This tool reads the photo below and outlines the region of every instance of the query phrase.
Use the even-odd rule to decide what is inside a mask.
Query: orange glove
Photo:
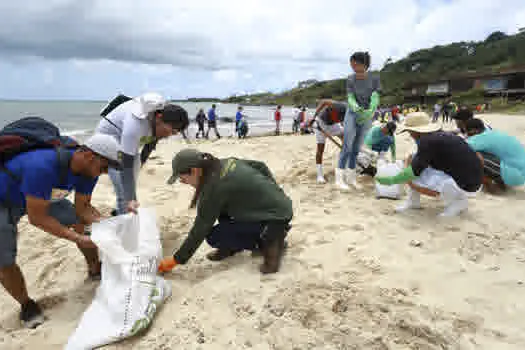
[[[172,270],[177,264],[173,256],[170,256],[163,259],[162,259],[158,267],[158,272],[164,273],[162,272],[168,272]]]

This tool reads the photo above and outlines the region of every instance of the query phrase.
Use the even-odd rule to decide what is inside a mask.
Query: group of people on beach
[[[29,296],[21,269],[16,261],[17,251],[18,221],[27,214],[29,223],[53,235],[75,242],[87,260],[89,279],[100,279],[101,267],[96,247],[89,237],[91,224],[105,217],[91,204],[91,197],[100,175],[109,174],[116,196],[116,205],[113,216],[137,212],[137,176],[160,140],[184,131],[190,122],[185,108],[168,102],[155,92],[147,94],[113,103],[105,110],[93,136],[80,145],[70,148],[39,147],[8,153],[12,136],[43,133],[46,128],[21,120],[5,127],[0,133],[0,148],[2,156],[0,175],[0,283],[21,306],[20,319],[26,327],[34,328],[44,321],[40,306]],[[264,274],[278,272],[286,246],[286,239],[294,213],[291,199],[284,192],[264,162],[231,157],[223,159],[188,147],[174,155],[172,162],[172,174],[166,182],[171,185],[178,181],[196,189],[189,206],[197,210],[195,220],[184,242],[176,252],[160,261],[158,269],[162,274],[188,261],[205,240],[214,250],[206,256],[213,261],[219,261],[246,250],[261,254],[264,260],[259,270]],[[409,187],[407,198],[399,210],[419,208],[421,194],[442,199],[446,207],[441,216],[454,216],[467,209],[469,197],[474,196],[484,184],[491,192],[525,183],[525,150],[517,139],[490,128],[465,108],[460,108],[453,116],[458,126],[457,133],[445,132],[423,112],[409,113],[404,119],[401,132],[408,132],[417,146],[417,151],[405,160],[405,167],[395,176],[374,178],[379,184],[389,185],[406,183]],[[396,120],[372,126],[373,118],[380,101],[380,78],[369,72],[370,56],[365,52],[357,52],[350,56],[350,65],[354,72],[348,80],[346,101],[321,100],[309,124],[315,131],[316,144],[317,183],[325,183],[322,160],[327,138],[337,144],[336,136],[342,141],[338,164],[335,170],[335,184],[340,190],[360,189],[357,168],[358,155],[364,148],[384,158],[390,150],[391,160],[396,161]],[[212,127],[217,135],[215,105],[205,117],[203,109],[199,113],[199,133],[206,137]],[[73,203],[66,198],[73,190],[75,194]],[[209,125],[208,132],[204,135],[204,124],[207,119]]]
[[[505,189],[509,186],[517,186],[525,184],[525,149],[517,139],[500,131],[493,130],[481,120],[474,117],[473,112],[467,107],[458,108],[452,101],[447,101],[446,114],[456,121],[458,130],[451,132],[442,131],[442,126],[432,121],[426,112],[416,111],[406,114],[401,132],[408,132],[417,146],[417,151],[407,157],[404,162],[405,166],[397,175],[388,177],[375,177],[375,181],[383,185],[408,184],[409,189],[407,199],[397,210],[403,211],[420,207],[420,194],[442,199],[446,209],[439,215],[445,217],[456,216],[468,208],[468,197],[473,197],[484,185],[487,191],[494,193]],[[369,53],[357,52],[350,57],[350,64],[355,74],[349,77],[347,85],[348,100],[344,102],[339,101],[323,100],[319,103],[314,116],[310,123],[316,125],[316,140],[317,144],[316,161],[318,183],[325,183],[322,166],[322,161],[326,138],[331,138],[341,149],[338,165],[335,171],[335,186],[346,192],[352,187],[359,191],[357,167],[358,154],[368,149],[378,154],[378,158],[385,158],[386,151],[391,150],[392,161],[396,161],[396,147],[395,134],[398,121],[393,119],[385,123],[372,127],[373,116],[379,105],[380,84],[378,78],[369,73],[370,59]],[[332,138],[341,137],[342,145]],[[375,176],[375,171],[366,171],[368,175]]]
[[[88,266],[88,277],[93,280],[100,280],[101,267],[96,246],[90,239],[90,225],[103,219],[103,215],[91,203],[91,197],[100,175],[109,174],[116,196],[116,208],[111,215],[120,215],[137,211],[137,181],[139,172],[160,140],[183,131],[189,124],[188,113],[184,108],[167,102],[163,97],[155,93],[148,93],[137,97],[120,101],[104,112],[93,136],[80,145],[69,148],[36,146],[32,149],[15,149],[10,142],[17,136],[43,137],[50,127],[46,120],[23,119],[6,126],[0,133],[0,147],[2,158],[0,174],[0,282],[4,288],[21,306],[20,319],[26,327],[33,328],[45,321],[40,306],[29,296],[21,269],[16,261],[17,251],[18,223],[23,216],[27,215],[29,223],[57,237],[68,239],[76,244],[84,255]],[[266,163],[255,160],[231,158],[221,159],[194,149],[185,149],[175,155],[172,162],[172,175],[168,180],[168,184],[179,182],[195,187],[195,193],[190,205],[197,208],[196,219],[183,244],[173,255],[162,260],[159,265],[159,272],[170,271],[176,264],[186,264],[205,239],[215,249],[207,258],[216,262],[244,250],[250,250],[263,256],[262,273],[278,272],[285,246],[285,240],[293,215],[292,202],[277,183]],[[75,191],[73,203],[66,198]]]

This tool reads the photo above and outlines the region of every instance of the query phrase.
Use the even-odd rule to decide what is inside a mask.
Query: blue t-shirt
[[[214,121],[216,120],[216,116],[215,111],[212,107],[208,112],[208,121]]]
[[[239,110],[236,114],[236,122],[239,122],[242,118],[242,114]]]
[[[8,170],[21,180],[14,179],[7,173],[0,170],[0,202],[5,202],[9,197],[9,202],[25,209],[26,205],[25,197],[29,195],[35,197],[47,200],[64,198],[67,194],[73,190],[80,194],[91,195],[99,178],[90,178],[74,175],[69,169],[67,179],[64,184],[60,184],[60,168],[57,153],[54,149],[43,149],[23,153],[8,161],[5,165]],[[75,152],[71,149],[71,153]]]
[[[525,147],[514,137],[497,130],[486,130],[483,133],[469,137],[467,141],[471,148],[478,152],[486,152],[497,156],[500,160],[501,175],[505,184],[512,186],[517,186],[525,184]]]

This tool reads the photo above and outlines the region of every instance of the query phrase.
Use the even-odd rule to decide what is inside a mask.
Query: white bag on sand
[[[390,163],[383,159],[378,159],[377,164],[377,171],[376,176],[381,177],[388,177],[397,175],[403,168],[403,162],[399,160],[394,163]],[[377,182],[375,183],[376,189],[376,198],[383,198],[398,199],[402,196],[403,188],[403,184],[389,185],[382,185]]]
[[[151,209],[140,208],[137,215],[128,214],[116,217],[92,225],[92,239],[98,247],[102,266],[102,279],[92,303],[85,312],[76,330],[70,337],[65,349],[70,350],[91,349],[130,337],[146,329],[150,326],[157,309],[171,294],[171,286],[161,277],[157,276],[157,266],[162,253],[158,229],[156,223],[155,212]]]

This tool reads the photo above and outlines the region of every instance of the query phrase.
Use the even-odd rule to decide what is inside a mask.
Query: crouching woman
[[[264,261],[260,269],[262,273],[276,273],[279,269],[285,246],[285,238],[293,215],[292,202],[286,195],[276,182],[266,164],[258,161],[232,158],[218,159],[210,154],[190,149],[186,149],[179,152],[172,161],[173,173],[167,184],[173,184],[178,178],[183,183],[196,188],[190,207],[197,207],[197,215],[192,228],[184,242],[174,255],[163,259],[159,267],[160,272],[169,271],[178,264],[185,264],[193,255],[205,239],[215,250],[206,256],[209,260],[216,261],[222,260],[244,250],[261,251]]]

